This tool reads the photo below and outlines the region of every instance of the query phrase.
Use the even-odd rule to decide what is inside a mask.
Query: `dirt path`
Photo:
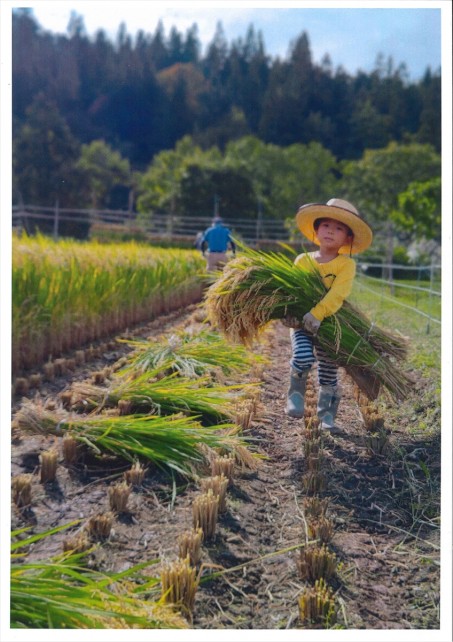
[[[323,470],[328,484],[322,495],[328,500],[328,514],[334,522],[334,536],[329,545],[340,563],[336,577],[330,582],[335,591],[338,608],[337,626],[348,629],[437,628],[439,595],[438,524],[426,510],[439,475],[439,443],[410,438],[404,428],[404,418],[392,424],[391,451],[385,456],[370,456],[363,442],[364,429],[350,379],[341,373],[344,395],[340,405],[338,423],[345,431],[333,441],[325,441]],[[206,569],[196,597],[193,627],[211,629],[279,629],[299,627],[297,599],[304,585],[297,572],[298,545],[305,542],[304,491],[303,476],[307,466],[303,454],[303,421],[286,418],[284,408],[288,374],[289,342],[288,331],[277,323],[268,335],[264,350],[272,361],[263,376],[262,409],[249,430],[258,450],[266,457],[256,471],[237,472],[228,493],[227,512],[220,517],[215,541],[204,545],[202,562],[232,570],[208,581]],[[110,540],[98,548],[92,562],[107,570],[122,570],[147,558],[175,559],[178,534],[192,526],[192,499],[200,491],[196,483],[180,486],[174,500],[171,484],[156,471],[150,470],[142,489],[132,493],[129,512],[116,520]],[[32,509],[25,514],[13,513],[13,528],[31,524],[36,532],[108,509],[107,488],[115,476],[120,477],[126,468],[116,460],[100,462],[90,457],[75,469],[59,466],[58,482],[48,488],[34,482]],[[39,451],[48,446],[41,437],[16,437],[13,441],[13,474],[37,470]],[[136,330],[135,335],[168,332],[185,321],[193,310],[188,310],[183,316],[174,315]],[[86,378],[91,370],[107,364],[102,356],[99,361],[40,391],[41,395],[54,395],[73,379]],[[48,540],[45,551],[34,550],[36,557],[61,552],[62,533]],[[110,359],[121,357],[122,346]],[[430,468],[429,485],[424,469]],[[426,467],[417,465],[422,457]]]

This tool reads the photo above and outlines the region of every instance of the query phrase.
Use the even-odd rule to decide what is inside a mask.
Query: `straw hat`
[[[319,218],[329,218],[337,220],[347,225],[352,231],[354,235],[352,246],[350,241],[339,249],[339,254],[355,254],[364,251],[371,244],[373,236],[371,228],[352,204],[342,199],[332,198],[326,204],[314,203],[307,204],[300,207],[296,216],[296,222],[301,232],[311,241],[318,245],[319,243],[314,226],[315,220]]]

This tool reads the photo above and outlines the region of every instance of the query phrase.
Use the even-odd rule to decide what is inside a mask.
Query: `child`
[[[356,266],[351,256],[366,249],[372,243],[372,230],[353,205],[346,201],[333,198],[326,204],[308,204],[301,207],[296,215],[296,222],[301,232],[320,248],[314,252],[300,254],[295,260],[295,264],[307,269],[317,269],[320,273],[323,281],[328,290],[323,298],[303,317],[302,321],[289,317],[283,322],[291,329],[292,352],[290,383],[287,400],[286,413],[291,417],[301,418],[304,414],[304,398],[308,374],[315,360],[312,337],[316,335],[324,318],[337,312],[352,289]],[[317,413],[323,427],[335,432],[335,420],[341,395],[338,383],[338,366],[331,361],[323,350],[318,346],[315,350],[318,363],[318,373],[319,391]]]

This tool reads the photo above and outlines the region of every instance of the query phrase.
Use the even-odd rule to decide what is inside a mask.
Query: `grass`
[[[421,312],[428,314],[433,318],[439,320],[441,319],[441,297],[437,295],[410,289],[410,287],[416,287],[430,289],[430,281],[404,280],[394,279],[395,286],[392,293],[391,286],[387,283],[376,278],[359,277],[360,281],[368,287],[373,289],[379,296],[393,296],[396,301],[415,308]],[[439,282],[433,284],[432,290],[440,292],[441,286]]]
[[[415,387],[408,401],[402,403],[397,410],[398,416],[415,417],[408,428],[413,432],[436,434],[440,429],[441,379],[441,326],[433,323],[428,325],[427,319],[413,311],[409,313],[406,309],[396,305],[392,301],[376,296],[377,290],[371,291],[362,287],[359,280],[354,287],[351,301],[356,304],[375,322],[389,324],[397,331],[409,338],[407,362],[409,366],[421,376],[423,385],[418,387],[415,399]],[[388,407],[389,411],[395,415],[395,410]]]

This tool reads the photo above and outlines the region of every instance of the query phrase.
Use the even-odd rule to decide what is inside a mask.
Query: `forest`
[[[227,43],[221,23],[203,55],[196,23],[184,34],[173,27],[167,35],[161,22],[152,35],[144,30],[132,37],[121,24],[114,42],[100,29],[93,38],[87,35],[82,16],[73,13],[65,35],[43,31],[30,10],[18,8],[13,15],[13,201],[52,207],[57,200],[61,207],[133,209],[145,216],[155,212],[208,215],[212,210],[213,191],[220,195],[223,211],[234,210],[236,216],[255,217],[258,208],[265,217],[285,218],[303,201],[325,199],[341,183],[342,193],[361,199],[354,186],[367,184],[373,192],[390,178],[381,168],[393,159],[391,194],[384,203],[372,201],[371,217],[382,218],[382,212],[396,210],[397,197],[406,203],[402,227],[410,228],[421,191],[429,201],[429,217],[435,216],[440,205],[441,71],[427,68],[422,79],[410,82],[406,66],[380,54],[371,73],[359,72],[352,77],[326,54],[319,65],[312,61],[309,36],[305,31],[289,45],[286,59],[268,56],[262,34],[249,24],[244,37]],[[374,170],[363,179],[370,163],[383,175],[376,180]]]

